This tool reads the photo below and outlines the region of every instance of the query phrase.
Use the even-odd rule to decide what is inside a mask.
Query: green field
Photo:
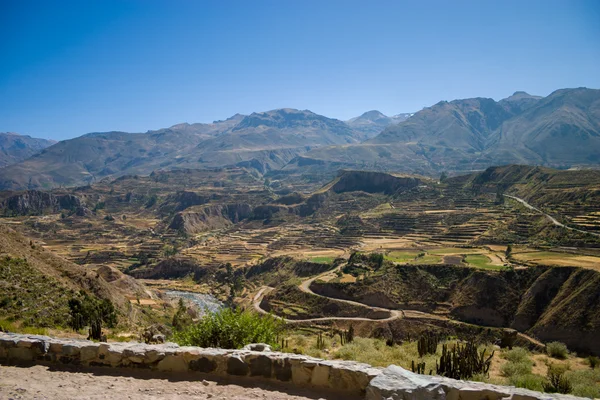
[[[308,260],[315,263],[327,264],[331,264],[334,260],[335,258],[331,256],[317,256],[309,258],[311,259]]]
[[[409,250],[407,251],[393,251],[385,255],[385,259],[394,262],[398,263],[421,264],[436,264],[441,262],[442,257],[437,255],[425,253],[425,252],[416,250],[414,251]],[[419,254],[424,254],[425,254],[419,257]]]
[[[491,270],[499,270],[504,267],[500,265],[495,265],[491,263],[491,261],[487,256],[479,254],[474,254],[472,255],[467,255],[465,261],[470,265],[476,268]]]
[[[477,248],[459,248],[452,247],[448,248],[443,248],[427,250],[428,254],[441,255],[450,255],[471,254],[477,254],[482,252],[482,250]]]
[[[421,251],[393,251],[385,255],[385,259],[394,262],[402,263],[406,263],[414,260],[420,252]]]

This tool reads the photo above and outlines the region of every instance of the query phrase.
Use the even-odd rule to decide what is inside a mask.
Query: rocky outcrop
[[[141,268],[128,271],[128,274],[137,279],[174,279],[186,277],[192,275],[196,277],[200,277],[209,272],[208,269],[202,267],[194,260],[190,258],[178,257],[171,257],[161,261],[157,264],[149,267]]]
[[[477,270],[460,266],[444,265],[420,266],[404,265],[400,268],[391,267],[377,278],[371,279],[366,283],[312,282],[310,288],[313,292],[332,298],[357,301],[370,306],[431,312],[437,309],[448,313],[454,319],[473,324],[498,328],[509,327],[530,335],[544,342],[561,341],[574,351],[590,354],[600,355],[600,343],[597,339],[600,334],[600,273],[594,270],[571,267],[541,267],[493,272]]]
[[[228,204],[224,205],[213,205],[202,207],[193,207],[182,212],[177,213],[169,226],[170,229],[182,231],[190,235],[209,230],[227,227],[251,216],[252,212],[252,208],[247,204]]]
[[[51,193],[34,190],[30,190],[25,192],[11,196],[4,200],[0,206],[2,208],[4,215],[38,215],[47,212],[57,212],[61,210],[75,210],[83,206],[80,198],[76,196],[68,194],[60,195],[55,195]]]
[[[512,387],[494,385],[477,382],[463,381],[435,376],[429,376],[416,374],[394,365],[390,365],[374,378],[366,389],[366,400],[401,400],[405,399],[416,400],[426,399],[435,400],[478,400],[482,399],[491,400],[510,399],[514,400],[557,399],[577,399],[577,397],[566,395],[552,394],[535,392],[530,390]]]
[[[297,354],[272,352],[264,344],[247,345],[243,350],[207,349],[196,347],[181,347],[173,343],[151,345],[133,342],[127,343],[99,343],[81,340],[51,338],[46,336],[0,333],[0,361],[11,363],[43,363],[113,368],[125,375],[132,369],[148,369],[169,373],[205,374],[233,378],[245,377],[283,383],[299,387],[312,387],[316,391],[323,390],[338,393],[337,397],[365,395],[366,400],[402,399],[477,400],[553,400],[575,400],[574,396],[541,393],[518,388],[455,380],[441,377],[415,374],[393,365],[383,369],[351,361],[330,361]]]
[[[330,190],[337,193],[357,191],[362,191],[370,193],[379,193],[392,194],[397,192],[411,189],[419,185],[421,182],[418,178],[412,177],[401,177],[390,174],[380,172],[360,171],[343,171]]]

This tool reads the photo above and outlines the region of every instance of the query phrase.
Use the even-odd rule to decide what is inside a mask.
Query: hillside
[[[121,315],[130,317],[131,306],[127,296],[145,298],[149,296],[142,285],[116,271],[111,274],[105,268],[97,271],[74,264],[46,250],[39,244],[26,238],[17,232],[0,224],[0,307],[2,318],[33,326],[65,326],[68,319],[68,300],[81,290],[83,290],[100,298],[111,300]]]
[[[368,278],[352,283],[339,283],[313,282],[310,287],[315,293],[329,297],[356,301],[375,307],[433,312],[442,315],[446,313],[457,320],[485,326],[500,327],[509,327],[532,334],[545,342],[557,340],[565,343],[574,350],[599,354],[600,346],[596,338],[600,331],[600,311],[598,301],[600,294],[600,272],[566,267],[557,268],[539,267],[517,270],[503,270],[499,272],[479,271],[469,268],[448,265],[422,266],[385,264],[382,268],[371,271]]]
[[[236,165],[252,168],[262,173],[282,167],[295,157],[313,147],[359,142],[366,137],[363,133],[354,130],[341,121],[324,117],[311,112],[291,109],[280,109],[262,113],[254,113],[248,116],[236,115],[224,121],[217,121],[211,124],[181,124],[165,129],[143,133],[110,132],[102,133],[92,133],[73,139],[60,142],[29,159],[0,171],[0,189],[29,189],[88,184],[106,177],[116,177],[128,174],[138,174],[147,175],[158,169],[205,168]]]
[[[2,134],[0,131],[0,168],[3,167],[20,162],[28,158],[55,143],[55,141],[30,137],[30,136],[7,132]]]
[[[442,171],[450,171],[458,173],[484,169],[489,166],[511,163],[538,164],[553,167],[586,166],[597,166],[600,155],[600,90],[583,88],[558,90],[544,98],[520,92],[497,102],[491,99],[479,98],[440,102],[416,113],[405,121],[387,128],[377,136],[359,145],[327,147],[313,150],[303,155],[305,165],[323,162],[337,164],[350,168],[358,166],[386,170],[398,170],[436,175]]]
[[[540,165],[559,168],[597,166],[600,159],[600,90],[579,88],[558,90],[543,98],[519,92],[499,101],[488,98],[475,98],[439,102],[414,114],[404,114],[388,117],[376,110],[370,111],[344,122],[313,113],[307,110],[279,109],[244,116],[237,114],[229,119],[208,124],[180,124],[164,129],[142,133],[111,132],[90,134],[58,143],[24,161],[0,170],[0,189],[30,189],[89,184],[106,177],[116,177],[128,174],[149,175],[153,170],[237,166],[253,169],[260,174],[271,174],[279,179],[285,177],[297,181],[325,182],[333,177],[339,169],[366,169],[384,171],[398,171],[434,176],[444,171],[456,174],[481,170],[493,165],[515,163]]]
[[[380,133],[387,127],[394,124],[397,124],[409,118],[413,114],[407,113],[398,114],[390,117],[376,110],[372,110],[364,113],[357,117],[352,118],[346,122],[350,127],[364,133],[369,138],[373,137]]]

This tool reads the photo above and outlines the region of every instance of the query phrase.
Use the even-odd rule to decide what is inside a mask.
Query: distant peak
[[[368,111],[362,114],[359,118],[369,119],[370,120],[374,120],[382,118],[387,118],[387,116],[377,110],[370,110],[372,111]]]
[[[515,91],[511,96],[502,100],[509,101],[513,100],[532,99],[540,99],[541,97],[542,96],[537,96],[531,95],[528,93],[524,91]]]
[[[232,116],[224,120],[217,120],[213,121],[213,124],[224,123],[222,122],[233,121],[240,121],[247,116],[239,113],[237,113]]]

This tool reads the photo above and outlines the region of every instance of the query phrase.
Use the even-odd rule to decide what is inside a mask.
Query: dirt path
[[[510,198],[519,202],[529,209],[537,212],[547,217],[554,225],[573,231],[600,237],[600,234],[579,229],[574,228],[567,226],[560,222],[550,215],[535,207],[528,203],[524,200],[520,198],[513,196],[504,194],[503,196]]]
[[[343,264],[334,269],[305,280],[298,286],[301,291],[316,296],[346,303],[355,306],[363,307],[375,310],[391,312],[391,316],[385,319],[377,319],[361,317],[328,317],[293,320],[278,316],[276,316],[287,323],[295,323],[342,320],[361,321],[384,322],[402,318],[427,319],[444,320],[456,324],[465,324],[464,322],[453,320],[443,316],[414,310],[399,310],[376,307],[372,307],[359,302],[325,296],[315,293],[310,288],[310,284],[316,280],[333,274],[342,269]],[[253,306],[258,313],[269,314],[259,306],[265,294],[275,289],[272,287],[262,286],[253,299]],[[519,332],[518,335],[536,345],[544,347],[543,343],[525,334]]]
[[[147,399],[238,399],[245,400],[266,399],[283,400],[332,399],[339,398],[329,393],[316,393],[310,390],[294,388],[247,379],[215,381],[213,377],[203,380],[196,374],[162,374],[151,371],[127,371],[128,376],[120,375],[123,371],[100,368],[63,368],[38,365],[25,367],[7,366],[1,365],[0,370],[0,399],[112,399],[132,399],[136,400]]]

